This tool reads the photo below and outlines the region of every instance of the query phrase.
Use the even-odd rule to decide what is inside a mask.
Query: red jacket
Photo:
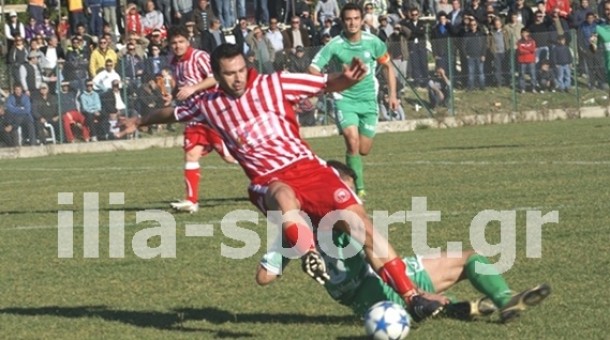
[[[526,40],[524,39],[520,39],[517,44],[517,57],[518,63],[522,64],[535,63],[535,58],[536,44],[534,40],[530,37]]]

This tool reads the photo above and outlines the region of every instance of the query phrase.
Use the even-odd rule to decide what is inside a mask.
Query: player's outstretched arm
[[[120,129],[120,132],[116,134],[116,138],[121,138],[134,132],[140,127],[156,124],[162,124],[176,122],[174,114],[174,108],[170,106],[153,111],[151,114],[141,117],[139,116],[125,119],[121,121],[119,125]]]
[[[330,75],[328,78],[326,88],[326,92],[339,92],[344,90],[354,85],[363,79],[367,75],[368,70],[365,64],[358,58],[354,58],[349,66],[344,65],[342,73]]]

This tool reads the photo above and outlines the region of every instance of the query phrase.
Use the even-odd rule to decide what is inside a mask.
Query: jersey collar
[[[182,57],[174,56],[174,60],[171,62],[174,64],[178,63],[178,62],[190,59],[190,58],[194,51],[194,48],[191,46],[189,46],[186,51]]]

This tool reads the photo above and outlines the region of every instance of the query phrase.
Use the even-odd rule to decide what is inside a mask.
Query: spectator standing
[[[324,23],[328,19],[333,20],[339,16],[339,8],[336,0],[319,0],[314,9],[313,15],[313,19],[314,25],[318,26]]]
[[[411,65],[409,74],[417,86],[424,88],[427,86],[428,80],[428,66],[426,44],[426,26],[424,22],[419,19],[420,11],[414,7],[410,9],[410,19],[402,23],[411,31],[409,39],[409,64]]]
[[[83,0],[66,0],[68,9],[70,23],[70,27],[73,29],[72,33],[76,33],[75,28],[80,24],[85,25],[87,24],[87,20],[85,16]]]
[[[584,69],[587,76],[588,88],[591,89],[597,86],[601,88],[607,85],[604,77],[602,56],[599,49],[592,50],[590,47],[591,41],[595,39],[598,24],[593,13],[589,13],[583,23],[578,30],[578,36],[579,56],[584,60]]]
[[[510,39],[510,32],[503,27],[502,21],[499,17],[495,17],[492,28],[488,36],[488,44],[490,53],[493,58],[492,60],[493,64],[495,80],[495,85],[500,88],[503,85],[505,72],[505,67],[506,53],[511,50]]]
[[[445,72],[449,71],[449,45],[448,41],[451,35],[451,27],[446,12],[440,11],[437,15],[437,23],[432,27],[430,35],[432,52],[435,62],[435,66],[443,68]]]
[[[535,21],[534,13],[530,7],[525,5],[525,0],[516,0],[514,7],[510,9],[508,13],[508,17],[511,17],[514,13],[516,16],[516,20],[521,23],[524,27],[528,27]]]
[[[9,66],[9,73],[11,74],[14,83],[20,83],[20,73],[19,73],[21,65],[27,62],[27,57],[29,53],[25,45],[24,38],[20,36],[16,36],[14,45],[11,49],[8,54],[7,62]]]
[[[552,32],[554,29],[550,21],[546,19],[545,14],[539,11],[535,15],[535,21],[528,27],[528,31],[531,33],[531,37],[535,40],[537,49],[536,50],[536,64],[543,60],[548,60],[550,57],[550,51],[552,36],[553,36]]]
[[[269,21],[269,17],[268,0],[253,0],[254,3],[255,19],[258,25],[262,25],[266,26],[267,25]],[[323,1],[325,0],[321,0],[319,1]]]
[[[15,43],[14,44],[16,37],[25,38],[25,25],[18,20],[18,17],[15,11],[11,11],[9,14],[9,21],[5,24],[5,28],[4,32],[7,40],[7,50],[11,50]]]
[[[487,38],[483,32],[479,28],[478,20],[471,20],[469,24],[470,29],[464,36],[464,48],[468,64],[468,90],[474,90],[475,84],[476,79],[480,90],[484,90],[485,84],[484,63],[487,50]]]
[[[567,45],[567,40],[564,34],[558,37],[558,43],[553,49],[551,55],[551,61],[555,68],[555,75],[556,79],[555,83],[557,91],[562,91],[569,92],[571,85],[571,70],[573,59],[570,49]]]
[[[256,53],[256,58],[258,62],[258,69],[260,73],[269,74],[274,73],[273,63],[275,59],[275,51],[272,44],[269,40],[264,34],[260,26],[256,26],[248,36],[246,40],[251,49]]]
[[[36,22],[41,23],[43,22],[44,12],[46,8],[45,0],[28,0],[28,8],[27,6],[28,15],[36,20]]]
[[[193,0],[173,0],[172,2],[173,6],[175,19],[174,23],[182,25],[187,22],[192,20],[193,8]],[[228,0],[224,2],[229,2]]]
[[[210,55],[216,47],[226,42],[225,37],[221,29],[221,23],[219,19],[215,18],[211,19],[210,28],[204,32],[201,38],[201,49],[205,51]]]
[[[193,20],[196,26],[196,28],[200,36],[209,28],[211,19],[216,18],[210,5],[208,0],[199,0],[197,5],[194,10],[193,15]]]
[[[396,23],[393,31],[386,42],[395,72],[394,72],[401,86],[402,87],[406,85],[407,67],[409,58],[408,43],[408,39],[411,33],[407,27]]]
[[[87,13],[89,14],[89,32],[94,35],[98,37],[102,36],[104,21],[103,17],[102,2],[104,0],[85,0],[85,5],[87,9]]]
[[[112,34],[116,34],[117,28],[118,28],[117,23],[117,0],[102,0],[102,8],[104,21],[110,25],[111,30]]]
[[[528,28],[523,28],[521,32],[521,38],[517,44],[517,61],[519,65],[519,86],[521,93],[525,93],[525,75],[529,72],[531,84],[532,92],[537,94],[536,85],[537,87],[536,74],[536,42],[530,35]]]
[[[223,28],[228,28],[232,27],[235,23],[235,18],[233,14],[233,10],[231,4],[232,1],[228,0],[215,0],[215,5],[218,16],[218,19],[220,19]]]
[[[125,12],[125,28],[127,34],[132,33],[136,33],[140,36],[143,32],[141,16],[138,12],[136,4],[129,4]]]
[[[163,16],[163,20],[165,25],[168,26],[172,24],[171,9],[172,11],[172,0],[154,0],[156,9],[160,11],[161,12]]]

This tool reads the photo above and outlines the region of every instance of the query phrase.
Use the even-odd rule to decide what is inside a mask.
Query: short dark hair
[[[189,32],[185,25],[180,25],[178,26],[173,26],[169,29],[168,34],[168,36],[170,40],[174,38],[174,37],[181,36],[188,39],[189,37]]]
[[[344,14],[346,11],[350,11],[354,10],[359,11],[361,17],[363,17],[363,11],[362,7],[355,3],[353,3],[349,2],[351,3],[346,3],[342,8],[340,13],[340,17],[343,22],[344,18]]]
[[[335,160],[327,160],[327,165],[333,168],[339,173],[340,177],[351,177],[354,181],[355,182],[357,178],[355,171],[342,162]]]
[[[238,45],[229,43],[224,43],[215,48],[210,58],[211,62],[211,67],[214,75],[216,76],[220,75],[220,59],[230,59],[240,55],[243,57],[243,51]]]

